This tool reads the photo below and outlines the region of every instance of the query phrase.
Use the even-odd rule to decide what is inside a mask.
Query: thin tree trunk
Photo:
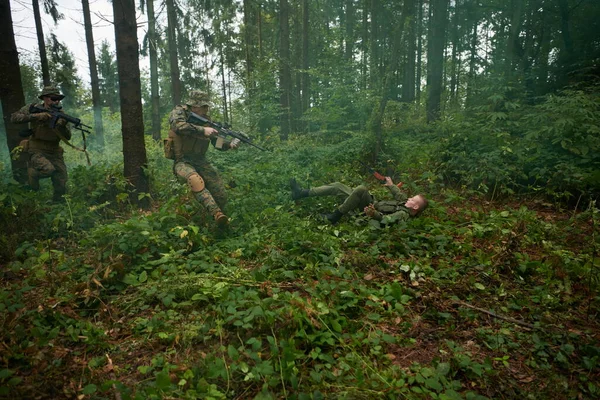
[[[22,125],[10,123],[10,118],[12,113],[20,109],[25,104],[19,64],[19,59],[15,39],[10,4],[10,0],[0,0],[0,35],[3,39],[0,43],[0,99],[7,144],[9,153],[18,145],[22,139],[19,135],[20,130],[24,128]],[[23,183],[27,182],[27,166],[24,156],[14,160],[11,158],[12,177],[18,182]]]
[[[346,16],[345,39],[345,47],[344,56],[346,60],[351,61],[353,57],[354,47],[354,27],[355,21],[354,0],[346,0]]]
[[[415,103],[419,106],[421,99],[421,90],[422,68],[422,42],[423,10],[423,0],[418,0],[418,6],[417,29],[417,48],[416,71]]]
[[[474,91],[475,83],[475,73],[477,56],[478,36],[477,30],[478,22],[474,19],[472,28],[470,44],[470,53],[469,68],[467,86],[467,90],[465,104],[465,108],[470,108],[473,104]]]
[[[136,20],[136,9],[134,0],[114,0],[113,5],[116,49],[119,81],[124,164],[124,176],[133,187],[133,192],[130,199],[144,207],[148,207],[148,201],[146,197],[138,201],[138,194],[149,192],[149,181],[144,171],[147,166],[147,159],[144,138],[144,131],[143,114],[141,98],[141,87]]]
[[[379,77],[378,75],[379,67],[379,32],[378,28],[379,20],[379,15],[378,11],[379,7],[379,0],[371,0],[371,20],[370,27],[371,25],[370,38],[370,85],[372,89],[376,89]]]
[[[181,103],[181,90],[180,73],[178,63],[176,28],[177,24],[174,0],[166,0],[167,10],[167,23],[168,25],[167,30],[169,53],[170,71],[172,90],[172,102],[173,107]]]
[[[252,37],[253,37],[252,31],[253,27],[251,15],[251,0],[243,0],[244,31],[244,46],[246,66],[246,89],[248,93],[253,92],[254,85],[252,81],[253,63],[253,41]]]
[[[224,59],[223,46],[221,46],[219,51],[220,57],[220,66],[221,78],[223,101],[224,113],[223,117],[225,122],[230,121],[229,117],[228,108],[227,97],[228,99],[227,92],[225,74],[225,63]]]
[[[362,30],[361,51],[362,55],[361,64],[361,89],[366,90],[367,86],[368,62],[367,53],[368,55],[369,37],[368,23],[369,9],[368,4],[370,0],[363,0],[363,11]]]
[[[42,77],[44,86],[47,86],[51,85],[49,72],[49,68],[46,50],[40,11],[39,6],[39,0],[32,0],[32,5],[34,14],[34,18],[38,43],[42,73]]]
[[[87,50],[88,50],[88,60],[90,68],[90,73],[92,97],[92,101],[94,116],[94,123],[95,143],[98,148],[103,149],[104,147],[104,135],[100,94],[98,73],[95,52],[93,34],[89,4],[89,0],[82,0],[83,11]]]
[[[519,41],[519,36],[521,31],[523,8],[523,0],[512,0],[512,7],[510,8],[511,14],[511,20],[509,32],[509,37],[507,43],[505,71],[505,75],[509,80],[512,78],[517,58],[517,48],[520,46]]]
[[[376,161],[383,145],[382,124],[384,114],[391,92],[390,87],[390,83],[394,77],[398,63],[399,47],[403,40],[404,26],[407,14],[407,3],[405,3],[403,11],[400,18],[395,27],[392,38],[391,58],[387,69],[383,75],[381,90],[381,100],[378,107],[375,108],[374,113],[371,119],[371,129],[375,137],[375,147],[373,155],[373,162]]]
[[[408,21],[408,27],[407,31],[408,35],[406,42],[407,43],[406,50],[406,61],[404,71],[404,77],[402,87],[402,102],[412,102],[415,98],[415,65],[416,67],[415,59],[416,45],[415,26],[416,22],[415,15],[415,0],[405,0],[407,13],[406,17]]]
[[[279,0],[280,9],[279,10],[279,23],[280,41],[279,45],[280,71],[280,104],[281,110],[280,119],[281,123],[280,132],[280,140],[287,140],[291,126],[291,113],[290,106],[291,84],[289,36],[289,17],[288,4],[287,0]]]
[[[309,0],[303,0],[302,11],[303,9],[302,24],[303,28],[302,31],[302,67],[303,71],[301,75],[302,79],[302,114],[304,115],[309,110],[310,100],[310,76],[308,72],[310,66],[309,57]],[[309,124],[305,125],[309,127]]]
[[[448,0],[433,0],[431,4],[432,8],[432,19],[430,22],[430,31],[428,49],[428,66],[427,83],[428,87],[427,110],[427,121],[431,122],[439,119],[441,107],[441,97],[443,86],[443,76],[444,54],[446,33]]]
[[[458,96],[458,79],[459,61],[458,57],[459,37],[459,10],[460,0],[455,0],[454,14],[452,30],[452,56],[450,78],[450,98],[453,105],[457,104]]]
[[[155,141],[159,141],[161,138],[161,129],[160,106],[159,88],[158,65],[157,43],[156,26],[156,21],[154,7],[154,0],[147,0],[148,26],[148,31],[150,74],[151,98],[151,109],[152,131],[152,136]]]

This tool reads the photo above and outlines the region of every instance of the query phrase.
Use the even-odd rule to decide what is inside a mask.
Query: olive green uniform
[[[310,188],[308,192],[308,196],[339,196],[345,198],[343,202],[338,208],[339,212],[345,214],[355,209],[362,210],[370,204],[373,204],[376,211],[377,211],[373,218],[386,223],[401,220],[407,220],[410,216],[409,211],[405,206],[408,196],[404,193],[395,185],[387,186],[394,198],[393,200],[387,200],[377,201],[369,192],[365,186],[359,186],[353,189],[339,182],[335,182],[324,186]]]
[[[214,215],[225,207],[227,201],[227,197],[223,183],[217,171],[205,157],[210,144],[220,150],[229,150],[230,142],[222,139],[209,138],[204,135],[204,127],[186,122],[191,111],[188,105],[178,105],[172,111],[169,118],[170,126],[169,139],[175,162],[173,168],[175,174],[180,181],[187,183],[198,202],[207,208],[210,213]],[[198,174],[201,179],[197,178]]]
[[[28,156],[28,178],[30,187],[34,190],[39,190],[39,179],[51,177],[54,190],[53,200],[60,200],[62,196],[66,193],[66,183],[68,179],[67,169],[64,160],[63,154],[64,150],[60,145],[61,140],[71,140],[71,130],[61,121],[65,120],[59,120],[55,128],[50,128],[50,121],[39,121],[29,111],[31,105],[27,105],[11,115],[11,122],[16,123],[29,123],[32,134],[29,138],[21,143]],[[41,108],[46,108],[42,102],[41,104],[31,104]]]

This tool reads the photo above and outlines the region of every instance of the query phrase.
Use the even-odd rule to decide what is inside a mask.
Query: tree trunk
[[[395,27],[393,32],[391,50],[391,58],[386,72],[384,72],[381,84],[381,100],[378,107],[376,107],[371,118],[371,129],[375,138],[375,147],[373,155],[373,162],[376,161],[383,145],[382,124],[384,114],[391,92],[390,87],[390,83],[394,77],[398,63],[399,48],[403,38],[404,24],[406,20],[407,12],[407,3],[405,3],[403,11],[400,18]]]
[[[302,81],[302,114],[306,114],[309,109],[310,101],[310,76],[308,72],[310,66],[309,57],[309,18],[309,0],[303,0],[302,9],[303,9],[302,22],[303,29],[302,30],[302,67],[303,71],[301,75]]]
[[[10,117],[12,113],[20,109],[25,103],[21,79],[18,54],[15,41],[10,4],[10,0],[0,0],[0,35],[3,39],[0,43],[0,101],[2,105],[2,112],[6,137],[6,142],[10,153],[18,145],[22,139],[19,135],[19,131],[23,129],[23,125],[10,123]],[[11,159],[12,174],[14,179],[18,182],[23,183],[27,183],[27,168],[24,156],[16,160]]]
[[[177,105],[181,104],[181,90],[180,73],[178,63],[177,43],[176,32],[176,26],[177,26],[175,5],[173,0],[166,0],[168,25],[167,30],[169,53],[170,71],[172,90],[172,104],[174,108]]]
[[[511,14],[511,19],[506,54],[505,75],[509,81],[512,78],[517,57],[517,50],[520,45],[519,40],[519,36],[521,31],[523,8],[523,0],[512,0],[512,7],[510,8]]]
[[[379,73],[378,75],[379,67],[379,32],[378,28],[379,20],[379,0],[371,0],[371,20],[370,27],[371,27],[370,36],[370,85],[373,90],[378,86]]]
[[[230,122],[229,111],[228,113],[227,91],[225,73],[225,64],[223,46],[219,47],[220,63],[220,67],[221,79],[223,102],[223,117],[225,122]]]
[[[289,21],[288,0],[279,0],[280,9],[279,18],[279,28],[280,36],[279,51],[280,65],[279,69],[280,79],[280,105],[281,109],[280,120],[281,121],[280,136],[280,140],[287,140],[290,131],[291,123],[291,112],[290,107],[291,85],[290,59],[289,28]]]
[[[415,98],[415,70],[416,62],[415,64],[416,41],[415,29],[416,25],[415,14],[415,0],[405,0],[407,13],[406,17],[408,20],[406,56],[406,61],[404,71],[404,75],[402,87],[402,102],[412,102]]]
[[[154,0],[147,0],[148,26],[149,55],[150,71],[151,101],[152,136],[155,141],[159,141],[161,138],[161,129],[160,106],[159,88],[158,65],[157,45],[156,22],[154,8]]]
[[[423,31],[422,33],[423,19],[423,5],[422,0],[418,0],[418,6],[417,29],[417,49],[416,72],[415,101],[418,106],[421,100],[421,90],[422,68],[422,39]]]
[[[466,97],[465,104],[465,108],[470,108],[473,104],[475,82],[477,53],[478,39],[478,34],[477,32],[478,22],[472,18],[473,22],[470,40],[470,55],[468,76]]]
[[[345,41],[345,45],[344,56],[347,61],[352,61],[354,49],[354,29],[355,21],[354,0],[346,0],[346,12]]]
[[[138,202],[138,194],[149,192],[149,182],[144,170],[147,166],[147,159],[144,138],[144,131],[143,114],[141,98],[141,88],[137,33],[135,0],[119,0],[113,2],[114,23],[119,82],[124,164],[124,176],[134,188],[131,198],[134,202]],[[142,201],[139,202],[142,207],[148,207],[147,197],[143,197]]]
[[[368,40],[369,40],[368,29],[369,23],[368,25],[369,9],[368,4],[370,0],[363,0],[363,14],[362,27],[361,50],[362,55],[361,64],[361,90],[367,90],[368,62],[368,58],[367,58],[369,45]]]
[[[102,116],[102,109],[100,99],[100,94],[98,72],[95,51],[89,4],[89,0],[82,0],[84,23],[86,38],[86,42],[88,53],[88,60],[90,68],[91,87],[92,95],[92,101],[94,116],[94,124],[95,144],[100,149],[104,149],[104,136]]]
[[[444,50],[445,46],[447,17],[448,0],[434,0],[430,3],[432,8],[428,49],[428,64],[427,83],[428,87],[427,106],[427,121],[431,122],[439,119],[441,106],[441,97],[443,85],[443,80]]]
[[[459,40],[459,8],[460,0],[455,0],[454,14],[453,18],[452,35],[452,56],[450,78],[450,97],[452,105],[456,105],[458,101],[458,75],[460,70],[458,54]]]
[[[49,72],[49,66],[47,57],[44,37],[38,0],[32,0],[32,5],[34,14],[34,18],[38,43],[42,73],[42,77],[44,86],[48,86],[51,85],[50,77]]]
[[[247,93],[253,92],[254,84],[252,81],[252,75],[254,66],[253,59],[254,54],[253,45],[253,33],[254,25],[252,24],[251,1],[249,0],[243,0],[244,31],[244,44],[246,67],[246,89]]]

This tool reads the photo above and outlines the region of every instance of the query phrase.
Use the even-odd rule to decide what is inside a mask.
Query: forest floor
[[[336,200],[310,198],[295,202],[290,199],[288,179],[304,171],[257,160],[253,172],[229,184],[231,227],[219,232],[182,189],[174,186],[162,198],[153,199],[152,210],[140,211],[117,202],[117,206],[89,205],[75,197],[65,205],[46,204],[42,199],[29,209],[16,207],[15,214],[26,210],[36,218],[46,215],[45,238],[18,241],[12,258],[1,267],[0,309],[2,321],[0,383],[0,398],[56,399],[60,398],[99,399],[373,399],[377,398],[442,399],[592,399],[600,396],[600,336],[597,247],[598,209],[571,210],[534,198],[488,200],[484,195],[429,184],[432,204],[422,217],[390,226],[376,226],[359,214],[346,217],[337,225],[325,224],[318,212],[331,210]],[[338,173],[332,168],[309,180],[322,183]],[[24,215],[18,225],[28,224]]]

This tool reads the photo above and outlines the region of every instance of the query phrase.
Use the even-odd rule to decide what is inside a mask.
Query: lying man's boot
[[[291,194],[292,200],[297,200],[306,197],[308,197],[309,193],[309,189],[302,189],[297,183],[294,177],[290,180]]]
[[[337,224],[337,222],[341,219],[344,214],[337,209],[332,213],[330,214],[323,214],[324,217],[333,225]]]

